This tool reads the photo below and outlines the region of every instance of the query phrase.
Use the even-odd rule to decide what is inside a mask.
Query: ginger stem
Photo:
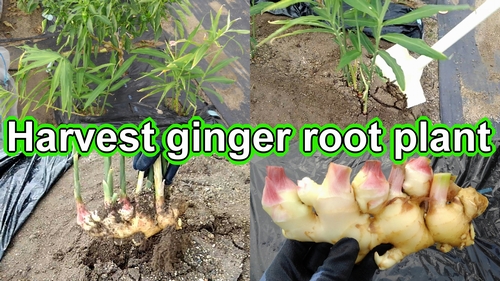
[[[153,184],[154,176],[153,168],[152,170],[150,167],[148,174],[146,184],[146,189],[149,190],[150,190]]]
[[[144,171],[140,171],[138,174],[137,184],[135,192],[135,194],[140,194],[141,190],[142,191],[144,176]]]
[[[381,169],[381,164],[379,161],[367,160],[360,172],[353,179],[352,185],[356,199],[362,211],[371,214],[376,214],[382,208],[383,204],[387,199],[389,195],[389,184],[384,175]]]
[[[112,202],[113,192],[113,179],[112,175],[111,162],[112,162],[111,157],[105,157],[104,166],[105,176],[105,180],[103,180],[103,188],[105,205],[109,206]]]
[[[120,182],[121,196],[120,196],[122,199],[127,198],[126,189],[126,185],[125,166],[125,158],[124,156],[120,156]]]
[[[332,162],[329,165],[327,173],[322,185],[326,187],[330,194],[330,195],[334,196],[338,194],[346,193],[350,193],[351,191],[350,174],[351,176],[351,168],[344,166],[336,164]]]
[[[404,165],[393,165],[388,180],[390,187],[390,194],[389,199],[395,198],[398,197],[408,197],[402,191],[403,183],[405,179],[405,172]]]
[[[74,148],[73,150],[73,155],[74,175],[74,193],[75,199],[77,203],[82,203],[83,205],[83,201],[81,195],[81,187],[79,177],[79,165],[78,160],[79,162],[79,156],[76,150]]]
[[[405,179],[403,185],[403,189],[405,193],[411,196],[419,197],[428,195],[431,183],[433,176],[433,172],[430,165],[430,159],[423,157],[410,159],[405,166]]]
[[[161,156],[156,159],[153,165],[154,183],[155,191],[155,195],[157,211],[161,210],[164,200],[164,187],[163,182],[162,161]]]
[[[449,173],[436,173],[438,174],[434,174],[434,175],[430,190],[430,197],[432,201],[433,199],[433,204],[436,206],[442,206],[446,205],[447,199],[448,190],[450,183],[451,178],[451,174]]]
[[[268,206],[272,206],[280,203],[283,199],[280,194],[288,190],[293,191],[297,191],[297,186],[285,175],[285,170],[281,167],[267,166],[267,176],[265,180],[267,188],[264,189],[263,194],[262,201],[263,205]]]

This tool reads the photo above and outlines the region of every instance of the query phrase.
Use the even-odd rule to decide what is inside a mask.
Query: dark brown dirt
[[[33,14],[29,15],[17,9],[17,0],[3,0],[3,5],[2,14],[0,18],[0,39],[24,38],[42,34],[41,23],[43,19],[41,15],[42,13],[41,9],[38,9],[33,12]]]
[[[435,122],[439,122],[439,110],[437,68],[437,62],[431,63],[424,71],[422,83],[428,102],[407,110],[403,94],[394,85],[387,85],[379,81],[373,84],[369,99],[367,115],[362,114],[362,101],[359,94],[346,84],[341,72],[335,70],[340,59],[340,54],[330,35],[321,33],[306,33],[277,39],[258,48],[251,64],[251,124],[267,123],[273,126],[282,123],[290,123],[298,129],[305,124],[321,124],[333,123],[342,128],[354,123],[365,124],[373,118],[378,117],[382,120],[385,127],[389,128],[398,123],[413,123],[416,118],[425,115]],[[288,18],[265,14],[256,16],[255,21],[257,32],[256,37],[259,42],[278,29],[280,25],[269,24],[269,21]],[[425,23],[428,43],[433,43],[437,38],[436,23],[434,19],[427,19]],[[391,47],[388,43],[384,42],[383,48]]]

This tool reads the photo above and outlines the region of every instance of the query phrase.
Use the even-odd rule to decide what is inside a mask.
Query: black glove
[[[135,156],[133,160],[133,168],[139,171],[143,171],[147,173],[154,163],[164,150],[163,146],[160,140],[157,140],[160,150],[155,156],[151,157],[145,156],[144,154],[140,153]],[[180,166],[178,165],[169,164],[165,173],[163,177],[166,185],[172,184],[174,178]]]
[[[260,281],[301,281],[305,280],[324,281],[343,281],[354,280],[358,281],[371,280],[375,272],[378,268],[374,260],[375,250],[381,255],[393,246],[385,243],[374,248],[360,263],[354,265],[359,251],[359,244],[355,239],[349,238],[343,238],[335,244],[325,243],[301,242],[290,240],[286,240],[280,251],[262,277]]]

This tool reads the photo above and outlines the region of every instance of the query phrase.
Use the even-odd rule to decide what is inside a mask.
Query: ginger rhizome
[[[100,216],[97,211],[89,212],[84,203],[81,194],[81,188],[79,171],[78,155],[75,151],[73,156],[74,170],[74,190],[77,212],[77,224],[92,236],[122,239],[127,238],[132,238],[132,243],[141,244],[144,238],[148,238],[170,226],[177,228],[181,227],[179,217],[184,210],[184,206],[178,202],[169,202],[168,207],[165,201],[165,195],[163,177],[163,172],[166,167],[159,156],[145,179],[144,171],[139,173],[133,201],[127,196],[125,172],[125,158],[120,155],[120,194],[114,193],[113,174],[110,157],[105,157],[104,179],[102,183],[104,195],[104,210]],[[145,187],[143,186],[146,178]]]
[[[474,244],[474,231],[472,220],[483,213],[488,205],[488,199],[473,188],[461,188],[454,183],[455,177],[448,173],[433,173],[429,159],[422,157],[413,159],[402,165],[393,165],[389,178],[385,178],[379,161],[368,160],[350,183],[351,168],[331,162],[324,180],[320,185],[307,177],[295,183],[286,176],[284,167],[268,166],[262,201],[263,208],[281,229],[286,238],[301,241],[324,242],[335,243],[342,238],[349,237],[356,239],[360,247],[357,262],[363,259],[371,249],[380,244],[389,243],[394,247],[381,256],[375,253],[375,260],[380,269],[386,269],[401,261],[405,256],[436,244],[439,251],[448,252],[454,247],[461,248]]]

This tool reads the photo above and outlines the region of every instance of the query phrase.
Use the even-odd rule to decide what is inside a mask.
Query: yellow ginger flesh
[[[473,188],[460,188],[454,182],[455,177],[448,173],[433,174],[429,159],[422,157],[411,160],[403,165],[393,165],[388,181],[383,174],[380,161],[368,161],[350,183],[351,168],[331,162],[324,180],[320,185],[307,177],[295,183],[287,177],[282,167],[268,166],[262,201],[263,208],[283,231],[285,238],[301,241],[324,242],[334,243],[345,237],[351,237],[359,242],[360,249],[357,262],[363,259],[371,249],[380,244],[387,243],[395,246],[381,256],[375,253],[375,260],[380,269],[386,269],[401,261],[405,256],[436,244],[441,251],[446,252],[453,247],[461,248],[474,244],[474,231],[472,220],[483,213],[488,205],[488,199]]]

